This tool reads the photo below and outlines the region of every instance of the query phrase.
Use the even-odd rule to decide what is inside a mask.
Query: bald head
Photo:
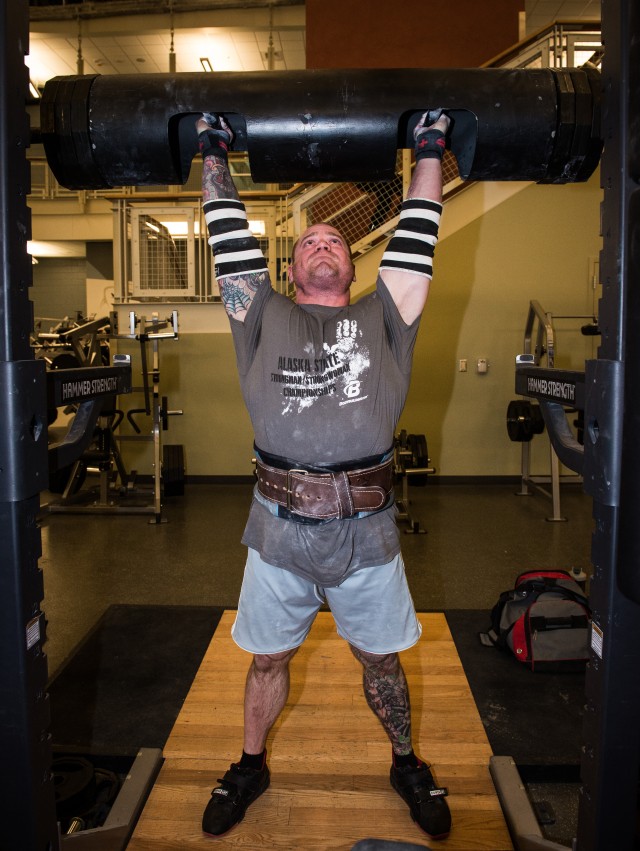
[[[288,271],[289,281],[296,285],[296,300],[300,303],[313,303],[329,305],[344,305],[349,303],[349,291],[351,284],[355,279],[354,267],[349,246],[340,232],[334,227],[326,223],[317,223],[308,228],[295,243],[292,253],[292,262]]]

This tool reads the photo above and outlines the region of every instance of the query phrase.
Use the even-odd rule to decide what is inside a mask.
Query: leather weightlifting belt
[[[393,487],[393,457],[370,466],[346,469],[321,472],[294,466],[287,468],[273,465],[274,455],[256,459],[257,488],[260,494],[268,500],[277,504],[289,514],[303,518],[312,518],[317,521],[350,518],[361,512],[372,512],[382,509],[388,503]]]

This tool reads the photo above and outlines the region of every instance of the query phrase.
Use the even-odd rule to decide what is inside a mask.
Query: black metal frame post
[[[51,758],[46,657],[41,649],[45,639],[44,617],[40,607],[43,596],[43,580],[37,561],[41,553],[40,533],[36,521],[39,508],[39,492],[47,486],[47,429],[45,364],[34,360],[29,341],[33,312],[29,297],[31,266],[26,244],[30,234],[30,212],[26,204],[30,185],[26,148],[29,143],[29,123],[26,108],[29,75],[24,61],[28,49],[29,21],[27,0],[0,0],[0,248],[2,258],[0,284],[0,749],[2,761],[2,793],[0,797],[0,848],[18,851],[53,851],[59,847]]]
[[[585,411],[585,488],[593,497],[595,523],[592,544],[593,576],[589,590],[593,616],[592,660],[587,672],[582,773],[583,786],[578,823],[577,851],[632,850],[635,841],[640,730],[640,408],[640,174],[640,6],[636,0],[602,0],[602,30],[605,55],[602,73],[604,100],[603,123],[604,151],[601,164],[603,241],[600,263],[602,290],[598,319],[602,337],[597,361],[588,363]]]
[[[634,847],[640,738],[640,527],[640,397],[640,157],[640,3],[636,0],[602,0],[605,55],[602,79],[604,97],[602,179],[603,190],[603,246],[600,265],[603,290],[598,319],[603,338],[596,361],[587,362],[585,385],[584,487],[594,500],[591,599],[593,613],[592,656],[586,679],[587,699],[581,793],[576,851],[625,851]],[[28,165],[25,152],[30,136],[25,104],[29,85],[23,58],[28,49],[28,5],[26,0],[0,0],[0,250],[3,259],[0,286],[0,715],[2,765],[0,847],[25,851],[56,851],[59,847],[54,801],[46,690],[47,668],[44,652],[43,583],[38,565],[40,537],[36,522],[40,492],[46,485],[47,468],[45,364],[34,360],[28,343],[32,320],[28,291],[32,274],[25,245],[30,233]]]

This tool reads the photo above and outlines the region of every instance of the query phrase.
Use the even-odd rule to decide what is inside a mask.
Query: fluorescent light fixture
[[[25,64],[29,69],[29,77],[32,82],[37,85],[42,85],[48,80],[55,76],[68,74],[71,72],[68,64],[59,56],[48,48],[45,42],[33,37],[30,41],[30,54],[25,57]]]
[[[200,62],[204,71],[209,73],[213,73],[213,68],[210,60],[206,57],[201,57]]]
[[[68,240],[55,242],[32,240],[27,242],[27,252],[34,257],[44,258],[48,257],[53,258],[82,258],[86,257],[86,242],[72,241]]]
[[[176,238],[185,238],[189,236],[189,222],[185,220],[179,220],[175,221],[161,221],[160,224],[166,228],[171,237]],[[200,232],[199,221],[193,221],[193,232],[195,236],[198,236]]]
[[[29,89],[32,96],[33,97],[37,99],[40,99],[40,93],[34,83],[30,80],[29,81]]]
[[[146,227],[158,233],[160,232],[160,228],[156,225],[146,220],[145,225]]]

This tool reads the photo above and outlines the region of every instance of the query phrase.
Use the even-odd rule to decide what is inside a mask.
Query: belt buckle
[[[291,483],[291,473],[298,473],[306,476],[309,471],[295,468],[291,469],[287,470],[286,491],[286,506],[287,510],[292,511],[291,496],[292,498]]]

